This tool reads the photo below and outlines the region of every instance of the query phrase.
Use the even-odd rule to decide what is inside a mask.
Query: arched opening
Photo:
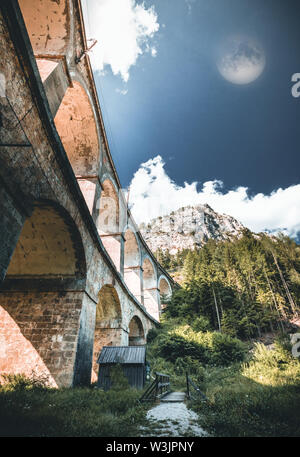
[[[19,0],[19,3],[31,43],[35,55],[59,55],[66,54],[70,38],[70,21],[69,0],[63,0],[56,1],[50,0]]]
[[[127,286],[134,296],[141,302],[141,285],[142,273],[140,255],[140,251],[137,239],[134,232],[130,229],[127,229],[124,234],[124,280]]]
[[[138,316],[134,316],[131,320],[129,326],[129,345],[131,346],[144,345],[145,343],[145,335],[142,322]]]
[[[159,284],[159,288],[160,300],[161,308],[164,309],[172,295],[172,289],[168,280],[163,276],[164,277],[160,277],[158,284]]]
[[[146,309],[155,319],[159,320],[159,293],[157,285],[157,280],[156,275],[153,264],[149,257],[146,257],[143,263],[143,279],[144,301],[144,305]]]
[[[63,208],[44,203],[36,205],[31,216],[26,220],[7,271],[7,275],[2,285],[0,294],[1,298],[0,317],[2,324],[0,330],[1,351],[0,356],[0,373],[22,373],[29,375],[47,376],[49,384],[53,386],[72,385],[81,307],[84,292],[86,273],[85,257],[80,235],[72,219]]]
[[[103,346],[117,346],[123,343],[127,344],[127,335],[122,326],[122,315],[121,306],[117,292],[112,285],[107,284],[102,287],[98,295],[98,301],[96,309],[96,316],[94,340],[93,361],[92,382],[96,381],[98,376],[98,369],[97,360]]]
[[[35,207],[32,216],[26,220],[9,266],[7,272],[6,278],[16,282],[16,279],[35,278],[40,277],[61,280],[83,276],[84,262],[83,258],[82,245],[78,248],[75,244],[78,240],[78,235],[77,230],[72,232],[69,222],[65,219],[60,211],[48,205],[43,205]]]
[[[114,263],[118,271],[121,271],[121,249],[122,235],[119,228],[120,216],[120,211],[119,200],[116,188],[110,179],[105,179],[102,183],[102,190],[100,200],[100,205],[98,217],[96,223],[98,231],[104,246]]]
[[[68,87],[54,120],[58,132],[76,176],[85,179],[92,178],[98,175],[99,163],[99,147],[97,129],[93,111],[88,95],[82,86],[77,81],[73,81],[73,87]],[[87,201],[90,199],[84,194]]]

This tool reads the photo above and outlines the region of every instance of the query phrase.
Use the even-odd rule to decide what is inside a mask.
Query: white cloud
[[[192,4],[195,3],[195,0],[185,0],[185,2],[187,6],[188,10],[188,14],[191,14],[192,8]]]
[[[123,94],[121,95],[125,95],[129,92],[128,91],[127,89],[121,89],[117,88],[114,90],[118,93]]]
[[[166,174],[163,159],[159,155],[142,164],[134,175],[130,187],[130,203],[132,213],[137,223],[149,222],[152,218],[165,215],[184,206],[208,203],[216,212],[228,214],[234,217],[251,230],[257,232],[266,230],[275,231],[280,230],[285,231],[291,236],[295,236],[300,229],[300,184],[283,189],[279,188],[268,195],[259,193],[250,198],[247,187],[240,187],[224,192],[222,181],[214,180],[203,183],[201,191],[197,191],[197,182],[189,183],[185,182],[183,186],[178,185]]]
[[[156,57],[157,53],[157,49],[154,47],[151,48],[151,53],[152,57]]]
[[[138,57],[145,52],[149,52],[154,58],[156,54],[156,48],[150,45],[155,34],[159,29],[159,25],[157,15],[153,6],[147,9],[143,3],[139,4],[134,0],[84,0],[82,1],[87,37],[97,39],[97,43],[90,52],[90,56],[94,70],[103,71],[105,65],[110,65],[114,75],[120,75],[126,83],[129,78],[129,72],[131,67],[136,64]]]

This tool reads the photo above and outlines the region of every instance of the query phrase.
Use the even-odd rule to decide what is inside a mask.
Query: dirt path
[[[147,419],[148,423],[145,427],[141,427],[141,436],[148,437],[152,436],[179,437],[208,436],[208,435],[198,424],[199,417],[196,413],[188,409],[183,401],[174,401],[174,395],[170,402],[164,401],[150,409],[147,414]]]

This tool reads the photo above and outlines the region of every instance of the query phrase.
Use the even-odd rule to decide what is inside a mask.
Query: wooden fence
[[[187,372],[186,373],[186,382],[187,394],[187,398],[190,399],[196,400],[200,396],[204,401],[208,401],[207,397],[203,394],[199,388],[193,381],[189,376]],[[193,390],[193,392],[190,391]]]
[[[140,402],[149,401],[160,398],[164,395],[170,391],[170,379],[169,375],[157,372],[155,372],[155,377],[154,381],[150,384],[139,400]]]

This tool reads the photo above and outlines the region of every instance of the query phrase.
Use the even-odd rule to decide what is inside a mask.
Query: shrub
[[[197,332],[205,332],[211,330],[211,327],[209,319],[203,316],[199,316],[192,321],[191,324],[192,329]]]
[[[0,385],[2,385],[2,389],[7,391],[12,390],[12,391],[36,389],[42,389],[47,387],[49,382],[48,377],[43,375],[37,376],[33,372],[31,376],[27,376],[23,374],[6,374],[1,374],[2,382],[0,382]]]
[[[196,359],[204,363],[208,361],[207,349],[203,346],[195,342],[178,335],[167,335],[160,340],[160,344],[158,349],[161,356],[167,360],[175,362],[178,357],[182,357],[189,356],[194,359]]]
[[[212,338],[212,362],[218,365],[223,365],[225,366],[231,363],[240,361],[244,360],[246,353],[246,345],[236,338],[233,338],[228,335],[214,332]]]
[[[204,380],[205,370],[198,360],[196,360],[188,356],[183,358],[182,357],[178,357],[175,362],[175,370],[176,374],[183,375],[187,373],[190,375],[194,375],[197,379],[197,382],[201,382]]]
[[[155,328],[151,328],[153,329],[150,329],[147,335],[147,343],[149,343],[153,342],[156,337],[158,336],[159,332],[159,330]]]

